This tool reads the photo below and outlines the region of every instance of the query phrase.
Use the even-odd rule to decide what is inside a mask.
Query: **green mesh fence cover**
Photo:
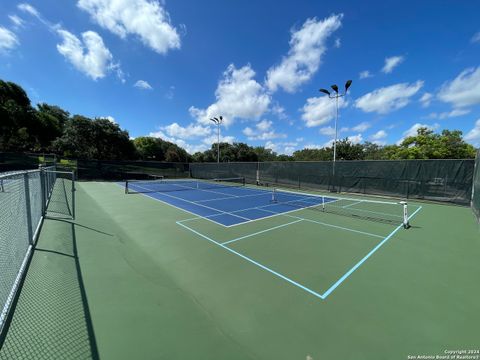
[[[333,176],[332,162],[276,162],[254,163],[196,163],[190,164],[190,171],[193,178],[207,178],[223,176],[236,177],[244,177],[248,183],[258,183],[268,186],[280,186],[330,191],[347,192],[432,200],[466,205],[470,204],[474,164],[473,160],[397,160],[393,161],[340,161],[336,163],[335,176]]]
[[[477,153],[475,164],[475,172],[473,182],[473,190],[471,206],[476,216],[478,221],[480,222],[480,149]]]
[[[188,163],[172,163],[149,161],[110,161],[88,160],[77,160],[77,175],[79,180],[91,180],[95,179],[102,180],[115,180],[142,179],[152,175],[161,175],[170,178],[174,178],[189,177],[189,171]]]

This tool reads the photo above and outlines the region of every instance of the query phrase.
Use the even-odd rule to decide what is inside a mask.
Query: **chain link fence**
[[[75,214],[74,189],[74,173],[56,172],[54,167],[43,167],[38,170],[34,170],[0,173],[0,334],[4,326],[12,304],[26,269],[34,245],[39,233],[43,219],[48,214],[53,213],[68,217],[73,219]]]
[[[190,163],[190,172],[192,177],[203,179],[225,177],[244,177],[248,183],[270,186],[277,186],[325,191],[356,193],[428,200],[453,203],[463,205],[469,205],[471,199],[474,164],[474,160],[378,160],[374,161],[336,161],[334,176],[332,162],[302,162],[298,161],[247,163]]]

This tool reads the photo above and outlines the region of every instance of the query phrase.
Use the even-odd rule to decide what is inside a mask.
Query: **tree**
[[[119,125],[112,122],[106,119],[91,119],[78,115],[74,115],[66,124],[62,136],[54,141],[53,146],[56,152],[64,156],[87,159],[100,159],[105,160],[130,159],[134,157],[135,149],[129,138],[128,132],[120,129]]]
[[[159,139],[151,137],[139,137],[134,140],[134,145],[140,158],[144,160],[160,160],[158,161],[164,160],[165,156],[161,145],[161,141],[158,141]]]
[[[253,150],[257,156],[258,160],[258,161],[262,162],[269,161],[273,161],[277,160],[277,153],[272,150],[273,149],[268,149],[262,146],[258,146],[253,148]]]
[[[462,132],[458,130],[443,130],[441,134],[436,134],[433,130],[423,127],[418,129],[416,136],[410,136],[404,139],[398,148],[398,151],[394,154],[393,158],[402,159],[443,159],[466,158],[475,158],[475,148],[471,145],[466,143],[462,138]]]
[[[31,136],[35,121],[34,110],[30,105],[30,101],[25,91],[17,84],[0,80],[0,150],[9,151],[32,151],[35,147],[35,136]]]
[[[66,111],[57,106],[42,103],[37,105],[35,130],[37,145],[36,151],[50,151],[54,140],[62,135],[65,125],[69,119],[70,114]]]

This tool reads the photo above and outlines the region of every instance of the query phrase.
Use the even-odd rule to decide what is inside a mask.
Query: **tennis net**
[[[348,198],[318,195],[284,190],[274,189],[272,193],[272,202],[296,208],[300,208],[317,210],[328,213],[356,218],[395,225],[402,225],[403,223],[404,228],[409,228],[408,211],[407,203],[403,201],[399,202],[392,202],[362,199]]]
[[[125,183],[125,194],[161,192],[167,192],[191,190],[201,190],[216,189],[245,186],[245,178],[216,178],[207,180],[187,179],[174,179],[154,178],[146,180],[127,180]]]

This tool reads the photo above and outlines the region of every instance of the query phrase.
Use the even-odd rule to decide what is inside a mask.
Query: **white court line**
[[[363,201],[358,201],[356,202],[342,206],[342,208],[346,208],[357,204],[359,204]]]
[[[274,230],[280,228],[296,223],[303,221],[303,219],[299,219],[294,221],[280,225],[263,230],[253,233],[243,236],[221,243],[224,245],[232,243],[243,239],[257,235]]]
[[[384,236],[366,232],[361,231],[348,228],[331,224],[318,221],[306,218],[303,218],[286,214],[285,216],[301,220],[318,224],[343,230],[357,233],[374,237],[380,238],[384,239]],[[259,210],[269,212],[273,213],[274,212],[268,210],[262,209]]]
[[[253,219],[249,219],[246,221],[240,223],[229,225],[222,225],[225,227],[232,227],[241,225],[269,218],[303,210],[306,209],[321,205],[322,204],[312,204],[311,206],[307,206],[298,208],[288,211],[281,212],[275,213],[277,212],[268,211],[276,215],[267,216],[259,218]],[[231,212],[231,214],[244,211],[251,210],[259,210],[263,211],[262,208],[276,205],[278,204],[273,203],[269,203],[269,204],[236,210]],[[213,214],[215,215],[199,216],[183,220],[181,222],[185,222],[205,218],[207,219],[217,217],[223,214]],[[291,201],[279,203],[279,205],[288,203],[289,202],[299,201],[299,199],[291,200]],[[213,221],[216,223],[218,222]]]
[[[205,239],[218,246],[223,248],[231,253],[236,255],[247,261],[276,276],[303,290],[309,293],[314,296],[323,300],[325,298],[320,294],[281,274],[254,260],[226,246],[197,231],[177,221],[177,224],[192,232]]]
[[[161,195],[164,195],[171,198],[189,203],[195,205],[219,212],[221,212],[221,214],[216,214],[217,216],[224,215],[229,215],[240,218],[245,220],[249,220],[251,219],[247,218],[227,212],[222,211],[218,209],[207,206],[206,205],[198,204],[192,201],[173,196],[174,195],[167,194],[164,192],[160,192]],[[142,189],[149,190],[150,192],[150,189],[142,187],[143,186],[137,185],[136,186]]]
[[[261,193],[246,195],[233,195],[229,197],[219,198],[202,200],[195,201],[197,202],[201,202],[201,203],[205,202],[209,202],[217,200],[231,199],[234,198],[242,198],[258,196],[264,196],[266,195],[271,196],[271,193],[267,192],[263,192]],[[254,191],[256,190],[251,190]],[[224,194],[227,195],[229,194]]]
[[[356,264],[349,270],[338,280],[322,295],[324,299],[330,295],[340,284],[344,281],[358,268],[371,256],[383,245],[404,225],[402,223],[395,229],[386,237],[378,244],[364,257]],[[417,213],[423,208],[421,206],[411,214],[408,218],[409,221]]]

